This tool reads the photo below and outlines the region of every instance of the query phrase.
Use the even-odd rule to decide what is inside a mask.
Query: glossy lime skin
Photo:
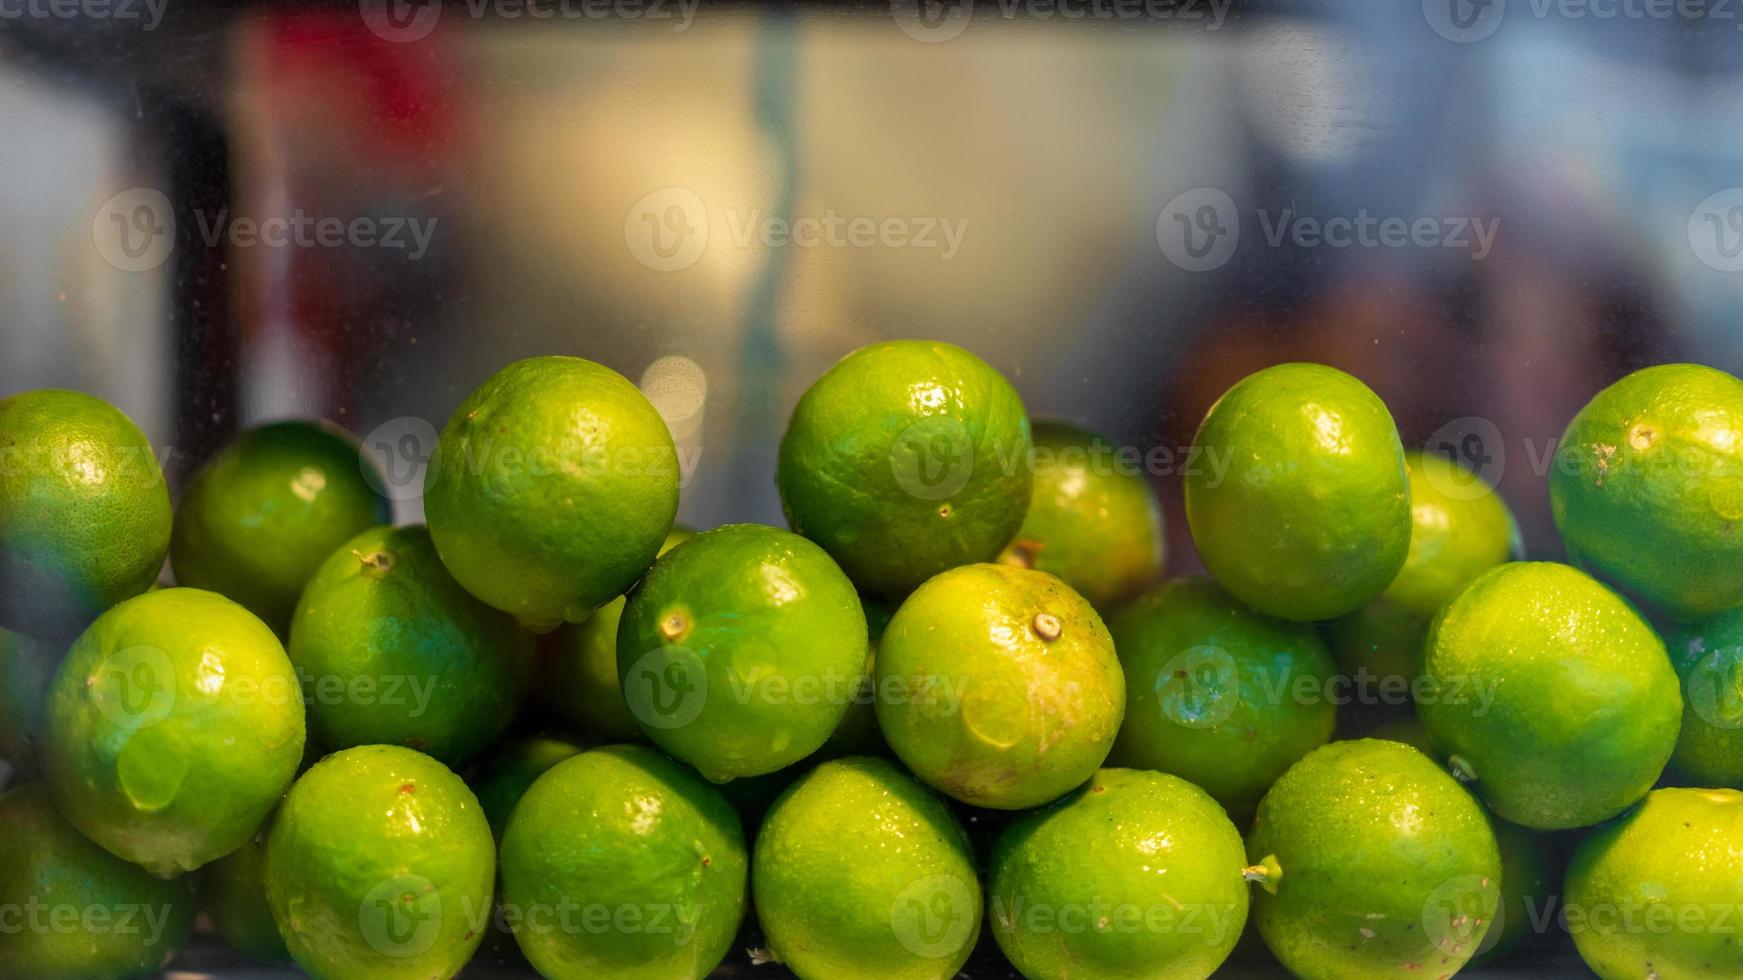
[[[991,860],[989,895],[993,933],[1001,949],[1023,975],[1034,980],[1161,978],[1196,980],[1210,976],[1232,951],[1245,925],[1249,902],[1242,838],[1217,803],[1193,784],[1163,773],[1104,768],[1084,788],[1053,805],[1017,820],[1000,837]]]
[[[295,962],[317,980],[356,980],[448,978],[459,972],[481,941],[489,922],[496,855],[490,829],[476,798],[459,778],[431,757],[399,746],[360,746],[329,755],[296,780],[272,824],[266,840],[265,890],[272,915]]]
[[[1500,817],[1539,831],[1583,827],[1611,818],[1642,797],[1659,777],[1676,743],[1683,709],[1678,680],[1659,637],[1624,599],[1577,569],[1556,563],[1505,563],[1483,574],[1448,604],[1432,624],[1425,648],[1424,680],[1439,694],[1424,697],[1417,710],[1427,731],[1458,772],[1475,778],[1474,790]]]
[[[287,628],[302,587],[337,546],[369,527],[391,521],[391,504],[371,487],[363,472],[369,463],[353,435],[326,422],[284,421],[249,429],[205,464],[182,495],[169,554],[177,584],[219,592],[239,602],[280,632]]]
[[[1193,449],[1208,463],[1186,474],[1186,513],[1194,541],[1205,566],[1229,592],[1261,613],[1298,621],[1324,620],[1351,613],[1381,593],[1405,564],[1411,537],[1410,495],[1402,445],[1387,407],[1366,385],[1346,373],[1319,364],[1291,363],[1267,368],[1240,381],[1214,403],[1196,433]]]
[[[751,875],[754,904],[771,951],[802,980],[941,980],[955,976],[969,955],[980,930],[982,895],[969,842],[960,824],[940,800],[889,760],[850,756],[820,765],[796,781],[771,807],[755,840]]]
[[[580,623],[566,624],[540,638],[536,688],[539,698],[561,721],[604,742],[631,742],[644,740],[641,728],[624,701],[617,670],[616,645],[618,628],[626,602],[621,596],[605,604]],[[695,534],[692,529],[675,526],[659,550],[661,556]]]
[[[650,565],[673,524],[678,504],[680,473],[671,434],[653,406],[627,378],[597,363],[574,357],[546,356],[516,361],[496,373],[462,403],[448,420],[426,473],[425,514],[438,550],[459,583],[487,604],[510,613],[535,632],[547,632],[563,622],[579,622],[631,587]]]
[[[550,980],[591,980],[595,978],[649,978],[653,980],[695,980],[708,976],[730,949],[744,913],[749,859],[739,819],[717,789],[652,749],[641,746],[611,746],[582,753],[556,765],[535,781],[514,811],[502,842],[503,902],[521,948],[535,968]]]
[[[1668,624],[1662,633],[1674,668],[1682,683],[1684,710],[1677,744],[1670,763],[1671,769],[1695,786],[1743,788],[1743,606],[1686,625]]]
[[[1743,579],[1734,572],[1743,559],[1743,389],[1743,381],[1710,367],[1671,363],[1638,370],[1598,393],[1571,421],[1562,438],[1549,479],[1553,517],[1573,562],[1679,619],[1706,616],[1743,603]]]
[[[1094,608],[1055,576],[1005,565],[977,564],[941,573],[913,593],[898,609],[881,640],[876,666],[878,723],[890,747],[923,782],[963,802],[994,809],[1025,809],[1054,800],[1088,780],[1107,758],[1125,711],[1126,688],[1112,638]]]
[[[776,479],[789,527],[822,545],[860,587],[896,601],[938,572],[963,564],[991,560],[1018,532],[1029,506],[1032,485],[1030,420],[1016,391],[998,371],[965,349],[937,341],[898,340],[869,345],[846,356],[801,396],[780,446]]]
[[[1544,835],[1493,817],[1491,823],[1502,862],[1501,897],[1492,926],[1480,944],[1478,954],[1471,960],[1473,968],[1503,961],[1518,949],[1535,930],[1534,917],[1541,918],[1559,894],[1561,879],[1552,864],[1551,843]]]
[[[10,763],[16,776],[30,779],[40,771],[37,763],[44,730],[44,719],[50,683],[58,666],[58,658],[52,655],[49,647],[21,634],[0,629],[0,756]]]
[[[47,639],[70,637],[105,609],[148,588],[160,571],[171,537],[172,509],[161,471],[147,439],[126,415],[103,400],[78,392],[44,388],[0,399],[0,582],[0,627]]]
[[[104,614],[73,644],[51,684],[42,767],[59,808],[79,830],[115,854],[166,877],[187,872],[236,849],[253,836],[293,778],[305,747],[304,707],[293,668],[275,634],[248,610],[218,594],[187,587],[153,591],[123,602]]]
[[[1111,757],[1112,764],[1173,773],[1208,791],[1238,821],[1246,821],[1267,789],[1296,761],[1331,738],[1338,717],[1329,682],[1337,670],[1314,626],[1263,616],[1243,606],[1207,576],[1191,576],[1164,583],[1118,611],[1109,625],[1127,682],[1125,718]]]
[[[251,840],[230,854],[206,865],[199,872],[202,906],[210,917],[219,936],[227,945],[254,960],[274,962],[290,960],[290,956],[267,903],[264,866],[266,851],[263,841]]]
[[[1331,743],[1310,753],[1281,777],[1262,802],[1247,841],[1246,855],[1254,867],[1268,869],[1254,896],[1253,916],[1267,945],[1289,971],[1304,980],[1444,976],[1457,972],[1481,945],[1500,899],[1501,859],[1485,813],[1472,797],[1429,758],[1402,743],[1366,739]]]
[[[1641,805],[1618,821],[1595,830],[1576,848],[1565,879],[1568,926],[1584,962],[1603,980],[1653,976],[1713,980],[1743,976],[1743,946],[1737,942],[1735,918],[1743,904],[1743,879],[1737,871],[1743,852],[1743,794],[1733,790],[1667,788],[1652,791]]]
[[[504,731],[527,694],[534,663],[533,640],[512,617],[477,600],[459,585],[441,562],[425,527],[374,527],[346,541],[323,562],[306,587],[296,609],[287,650],[305,687],[311,735],[330,750],[368,744],[405,744],[452,766],[487,746]]]
[[[535,780],[555,765],[583,751],[582,745],[560,738],[537,736],[507,741],[494,750],[479,764],[477,773],[468,782],[477,797],[495,836],[499,842],[515,807]]]
[[[52,978],[56,980],[115,980],[154,974],[186,941],[195,917],[196,899],[191,879],[164,880],[103,850],[75,830],[57,813],[44,786],[39,783],[20,786],[0,795],[0,907],[7,910],[6,928],[0,928],[0,975],[10,978]]]
[[[1442,606],[1479,574],[1513,557],[1519,537],[1517,526],[1503,499],[1477,476],[1444,456],[1408,451],[1406,461],[1409,476],[1412,524],[1410,547],[1403,568],[1379,596],[1361,608],[1326,625],[1327,636],[1342,671],[1353,676],[1362,669],[1377,677],[1401,677],[1413,681],[1420,673],[1423,640],[1429,623]]]
[[[617,662],[626,703],[651,741],[715,782],[772,772],[805,757],[821,746],[842,721],[865,670],[868,645],[865,617],[852,583],[825,551],[810,541],[788,531],[761,525],[738,523],[698,534],[660,559],[628,599],[618,631]]]
[[[1155,493],[1133,460],[1117,455],[1115,447],[1100,437],[1060,422],[1044,422],[1033,425],[1034,487],[1027,514],[1015,539],[1001,552],[1000,561],[1055,574],[1103,611],[1160,580],[1165,560],[1162,517]]]

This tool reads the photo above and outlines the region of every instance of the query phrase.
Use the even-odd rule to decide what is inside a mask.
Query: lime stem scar
[[[669,642],[682,639],[690,630],[690,621],[682,612],[673,612],[664,617],[660,622],[659,629],[662,636]]]
[[[392,569],[394,563],[391,555],[383,551],[378,551],[367,553],[352,551],[365,568],[366,572],[378,578]]]
[[[1246,881],[1260,885],[1268,894],[1276,895],[1278,883],[1283,875],[1283,870],[1274,855],[1267,855],[1260,863],[1243,868],[1242,875]]]
[[[1032,630],[1044,641],[1051,641],[1058,638],[1062,631],[1062,625],[1057,616],[1046,612],[1037,613],[1032,622]]]

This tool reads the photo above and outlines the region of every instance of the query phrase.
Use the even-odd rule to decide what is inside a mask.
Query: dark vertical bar
[[[164,92],[142,93],[138,129],[162,163],[177,220],[171,287],[171,331],[174,362],[169,375],[174,386],[174,446],[164,464],[173,488],[234,433],[239,412],[240,329],[232,321],[232,293],[224,246],[209,246],[202,240],[196,214],[216,215],[231,202],[229,139],[221,118],[205,107],[223,105],[222,92],[209,92],[195,105]]]

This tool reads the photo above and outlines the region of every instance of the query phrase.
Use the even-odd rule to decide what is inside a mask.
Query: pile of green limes
[[[187,941],[199,911],[236,951],[335,980],[452,977],[477,955],[520,958],[546,978],[698,978],[716,970],[754,916],[754,963],[779,962],[806,980],[954,977],[980,944],[1029,978],[1197,978],[1254,958],[1304,978],[1442,977],[1561,936],[1604,978],[1743,976],[1743,381],[1704,366],[1654,366],[1600,391],[1572,422],[1543,474],[1571,564],[1525,561],[1511,512],[1478,475],[1440,455],[1406,452],[1387,406],[1358,379],[1320,364],[1281,364],[1241,380],[1211,407],[1185,455],[1185,512],[1205,573],[1166,580],[1152,458],[1067,424],[1032,421],[1011,383],[971,352],[943,343],[895,340],[849,353],[796,403],[774,474],[789,529],[738,523],[696,533],[675,525],[683,473],[666,424],[634,385],[605,366],[565,356],[509,364],[456,408],[427,463],[424,526],[395,526],[380,474],[353,436],[326,423],[283,421],[247,431],[198,470],[174,508],[151,446],[123,413],[90,395],[44,389],[0,400],[0,751],[19,785],[0,796],[0,978],[128,977],[156,971]]]

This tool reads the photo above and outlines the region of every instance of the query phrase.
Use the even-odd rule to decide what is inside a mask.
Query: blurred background
[[[1171,566],[1195,566],[1179,507],[1179,479],[1197,421],[1226,385],[1266,363],[1309,358],[1352,370],[1388,400],[1408,444],[1456,455],[1503,488],[1535,557],[1557,555],[1544,480],[1562,426],[1596,390],[1640,364],[1684,358],[1743,372],[1743,9],[1733,4],[1435,0],[1240,3],[1229,0],[903,0],[870,6],[718,5],[701,0],[376,0],[330,5],[133,0],[0,1],[0,396],[45,385],[79,388],[112,400],[142,424],[177,482],[240,427],[286,415],[327,417],[357,432],[389,468],[403,520],[418,520],[417,465],[459,399],[509,360],[558,352],[600,360],[641,384],[672,426],[687,463],[682,522],[780,521],[772,459],[789,410],[807,384],[850,349],[884,337],[934,337],[970,347],[1013,379],[1034,416],[1071,419],[1137,450],[1169,503]]]

